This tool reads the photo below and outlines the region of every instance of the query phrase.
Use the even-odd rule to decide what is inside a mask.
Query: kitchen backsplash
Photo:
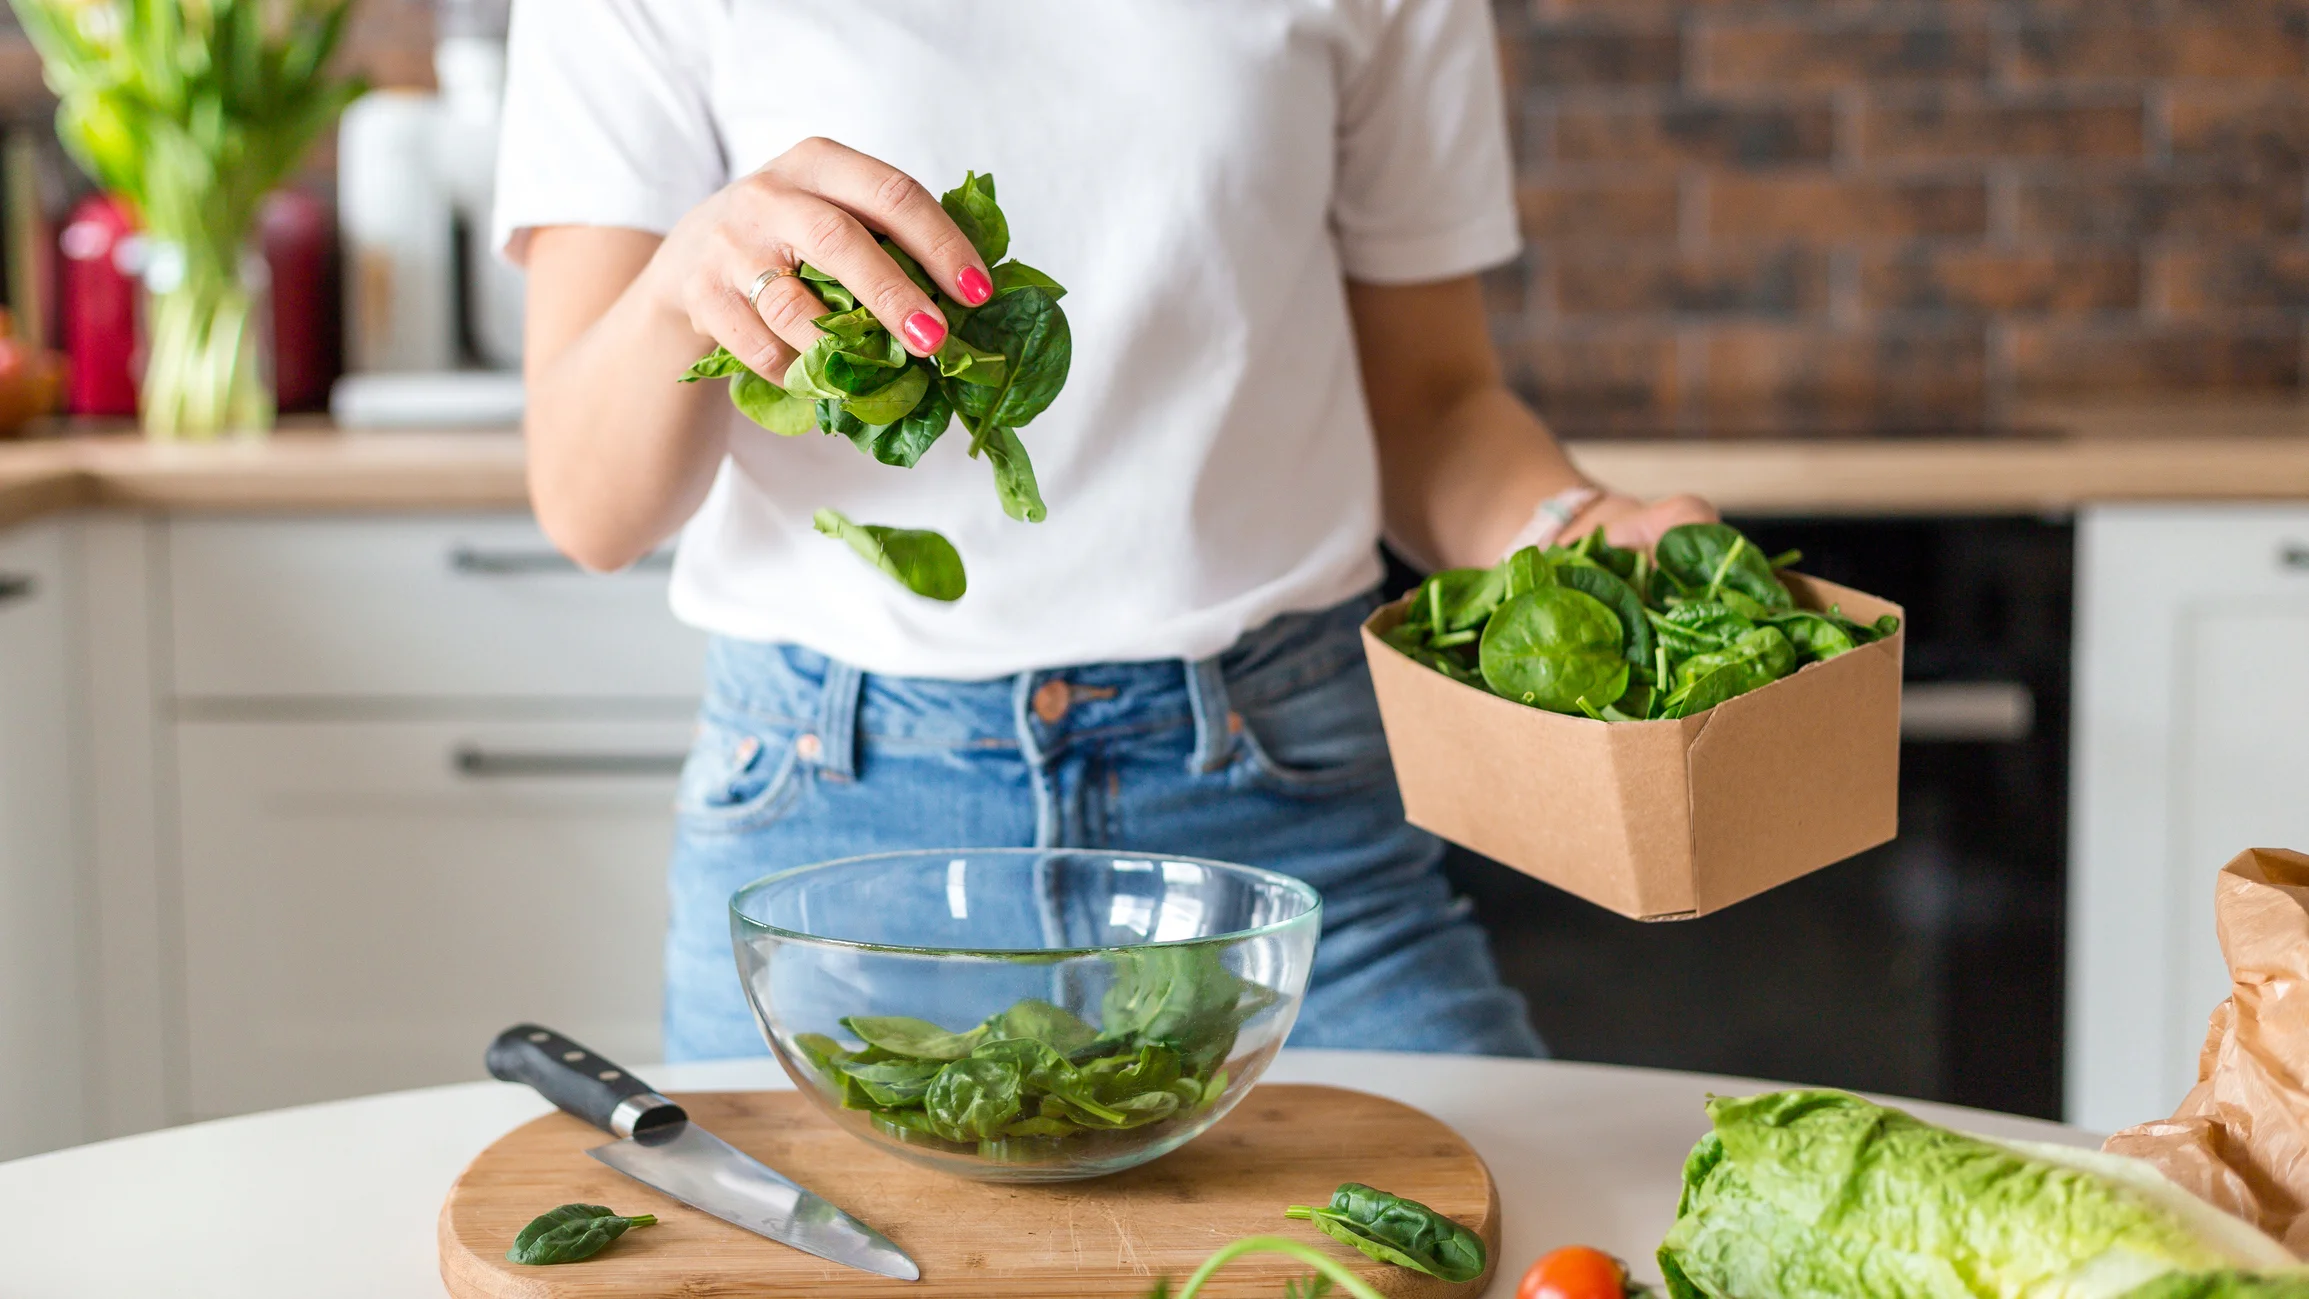
[[[2309,151],[2309,7],[2293,0],[1947,0],[1938,4],[1831,0],[1509,0],[1497,6],[1517,138],[1527,257],[1490,279],[1496,332],[1527,388],[1566,430],[1713,432],[1996,425],[2017,401],[2082,393],[2302,389],[2309,267],[2303,162]]]
[[[2303,392],[2309,301],[2309,0],[1497,0],[1528,253],[1488,279],[1494,329],[1519,383],[1567,433],[1712,434],[1962,429],[2001,426],[2017,402],[2110,392]],[[362,0],[347,53],[379,85],[431,84],[431,0]],[[21,110],[37,96],[34,65],[12,32],[0,44],[0,102]],[[335,164],[324,146],[307,175],[324,192]]]

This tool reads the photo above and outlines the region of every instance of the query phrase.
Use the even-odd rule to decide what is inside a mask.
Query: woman
[[[734,887],[778,868],[869,851],[945,845],[1101,845],[1247,861],[1300,875],[1324,893],[1327,927],[1295,1044],[1520,1054],[1540,1051],[1519,997],[1501,986],[1483,936],[1439,874],[1440,844],[1403,821],[1356,632],[1380,576],[1379,535],[1424,564],[1488,565],[1516,545],[1603,526],[1624,546],[1710,512],[1690,497],[1646,505],[1587,484],[1500,377],[1474,276],[1519,247],[1487,0],[528,0],[515,10],[497,218],[507,253],[527,265],[530,485],[541,525],[588,569],[619,569],[681,531],[672,599],[677,615],[715,634],[700,736],[682,781],[668,951],[666,1053],[677,1060],[762,1051],[731,965],[724,908]],[[837,437],[776,438],[735,416],[720,385],[673,382],[718,342],[763,376],[781,376],[825,307],[791,271],[803,261],[832,273],[918,356],[946,335],[937,307],[874,243],[884,233],[961,302],[985,300],[988,270],[932,197],[972,169],[996,175],[1017,254],[1065,283],[1076,352],[1065,392],[1022,436],[1037,466],[1048,521],[1014,523],[997,509],[986,468],[952,435],[909,471],[874,464]],[[950,606],[912,596],[809,527],[820,505],[862,520],[941,530],[967,559],[969,594]]]

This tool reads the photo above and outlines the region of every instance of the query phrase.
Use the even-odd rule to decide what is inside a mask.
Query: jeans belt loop
[[[1220,658],[1212,657],[1185,663],[1187,691],[1195,726],[1195,749],[1189,760],[1189,774],[1206,774],[1219,770],[1231,760],[1236,742],[1231,709]]]
[[[828,657],[826,666],[817,722],[820,754],[817,759],[821,775],[847,782],[855,777],[857,756],[857,721],[860,710],[864,674],[851,664]]]

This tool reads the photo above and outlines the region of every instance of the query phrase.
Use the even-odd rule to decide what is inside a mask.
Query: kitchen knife
[[[620,1138],[586,1153],[610,1167],[688,1205],[740,1227],[835,1263],[906,1281],[920,1279],[917,1265],[879,1232],[689,1121],[686,1111],[614,1063],[550,1029],[526,1023],[504,1030],[489,1047],[484,1060],[492,1077],[532,1087],[563,1110]]]

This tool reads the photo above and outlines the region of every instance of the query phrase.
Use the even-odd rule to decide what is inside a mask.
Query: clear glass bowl
[[[1320,925],[1320,896],[1304,882],[1274,872],[1210,861],[1075,850],[1008,849],[906,852],[839,860],[775,874],[738,890],[731,902],[733,940],[743,984],[768,1041],[797,1085],[836,1123],[895,1155],[951,1173],[996,1182],[1062,1181],[1103,1175],[1155,1159],[1203,1133],[1247,1093],[1290,1032],[1305,991]]]

